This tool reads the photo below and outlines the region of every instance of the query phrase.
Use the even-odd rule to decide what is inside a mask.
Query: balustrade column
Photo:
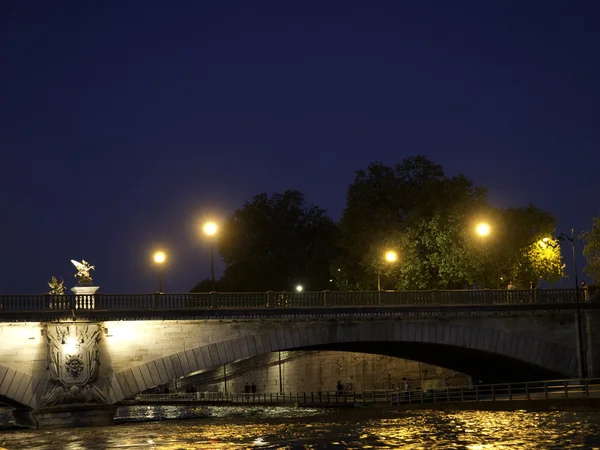
[[[152,307],[153,309],[160,308],[161,306],[161,298],[160,300],[161,293],[157,292],[155,292],[152,297]]]
[[[487,288],[486,287],[483,291],[483,296],[484,304],[488,304],[492,303],[492,298],[491,294]]]

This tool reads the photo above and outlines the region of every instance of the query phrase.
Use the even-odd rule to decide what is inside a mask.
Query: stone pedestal
[[[50,428],[67,428],[76,427],[105,426],[112,425],[117,407],[115,406],[103,406],[91,407],[86,405],[76,406],[68,406],[42,409],[38,410],[13,410],[13,416],[16,425],[33,429]]]
[[[95,305],[95,301],[94,296],[95,292],[99,289],[99,286],[83,285],[78,285],[70,289],[76,294],[75,305],[75,309],[81,308],[84,309],[94,309]]]

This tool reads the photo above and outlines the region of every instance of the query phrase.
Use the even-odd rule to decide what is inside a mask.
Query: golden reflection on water
[[[461,448],[471,450],[500,449],[593,448],[600,448],[598,413],[592,422],[577,420],[577,413],[555,412],[538,413],[525,411],[464,411],[449,413],[438,411],[430,411],[425,413],[409,414],[405,413],[400,417],[371,422],[363,430],[362,439],[377,438],[379,448],[395,448],[399,445],[406,449]],[[587,442],[591,436],[595,443]]]
[[[9,449],[63,449],[67,450],[96,449],[143,449],[180,450],[203,449],[254,449],[295,448],[318,449],[328,448],[351,449],[464,449],[473,450],[496,449],[567,449],[571,448],[600,449],[600,412],[466,411],[401,411],[364,409],[328,410],[293,408],[218,408],[195,411],[194,419],[121,424],[116,426],[79,429],[45,430],[14,430],[0,433],[0,446]],[[189,417],[190,410],[176,409],[155,409],[153,414],[167,414],[163,417]],[[147,410],[138,409],[139,418],[149,415]]]

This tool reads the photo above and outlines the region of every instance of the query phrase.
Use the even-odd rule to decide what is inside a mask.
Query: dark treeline
[[[318,206],[307,204],[302,193],[295,191],[256,195],[223,223],[217,238],[218,250],[225,264],[223,276],[216,283],[217,291],[290,291],[300,283],[307,291],[330,290],[376,290],[379,273],[383,289],[440,289],[529,287],[538,285],[542,279],[553,283],[565,275],[559,243],[555,238],[555,216],[532,205],[505,209],[490,206],[486,188],[475,186],[466,176],[446,177],[442,167],[421,156],[413,156],[392,167],[373,162],[364,170],[358,170],[348,189],[346,203],[340,222],[336,223]],[[205,278],[193,288],[193,292],[211,291],[211,281]],[[476,232],[477,224],[489,224],[489,234],[482,236]],[[390,250],[397,254],[397,260],[389,263],[384,256]]]

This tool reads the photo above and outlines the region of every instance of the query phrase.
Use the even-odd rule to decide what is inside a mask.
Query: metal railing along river
[[[343,391],[339,393],[335,391],[304,392],[290,393],[236,393],[214,392],[181,393],[161,394],[140,394],[135,398],[139,403],[174,403],[189,402],[212,403],[243,404],[320,404],[343,403],[375,403],[390,404],[392,390],[372,390],[370,391]]]
[[[195,403],[238,404],[276,404],[315,405],[374,404],[397,406],[416,404],[508,401],[525,400],[544,400],[590,398],[600,398],[600,377],[590,379],[572,379],[478,385],[467,387],[450,387],[425,391],[419,390],[400,392],[392,390],[304,392],[290,393],[238,393],[208,392],[161,394],[141,394],[135,398],[140,403],[149,404],[156,403],[165,404],[187,402]]]
[[[290,292],[235,293],[221,292],[199,293],[168,293],[122,294],[98,293],[91,295],[0,295],[0,313],[10,311],[103,310],[175,310],[251,308],[335,307],[364,306],[470,305],[570,303],[586,300],[586,294],[581,290],[567,289],[495,290],[484,290],[374,291],[352,291]]]
[[[532,400],[568,399],[596,397],[600,399],[600,378],[592,378],[590,379],[571,379],[525,382],[488,384],[484,385],[475,385],[471,387],[450,387],[428,391],[420,391],[397,392],[391,395],[391,404],[396,405],[405,405],[419,403],[445,403]]]

